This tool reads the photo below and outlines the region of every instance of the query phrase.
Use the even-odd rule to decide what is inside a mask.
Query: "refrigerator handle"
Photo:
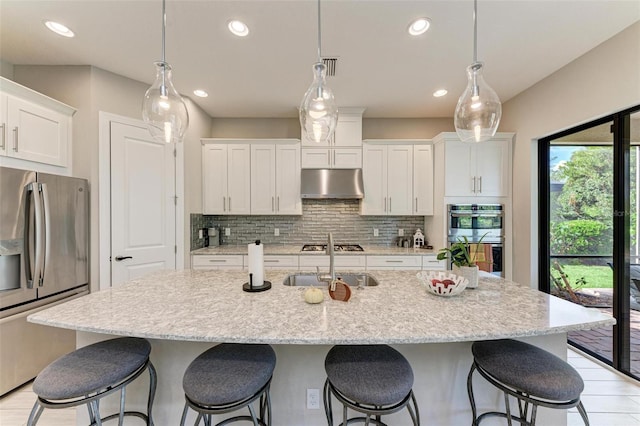
[[[46,275],[48,263],[47,261],[50,257],[51,247],[51,219],[49,198],[47,184],[42,183],[40,186],[42,194],[42,198],[44,218],[44,227],[43,231],[44,245],[40,246],[42,251],[44,251],[42,262],[41,276],[39,285],[43,286]]]
[[[35,257],[34,280],[38,280],[38,285],[42,287],[42,275],[44,260],[44,252],[43,241],[44,237],[43,232],[43,212],[41,194],[40,195],[41,187],[40,183],[35,183],[33,193],[34,197],[35,225]]]
[[[40,282],[40,274],[42,258],[42,252],[41,248],[42,244],[42,208],[38,183],[34,182],[27,185],[25,188],[27,192],[25,208],[25,245],[24,249],[25,257],[25,271],[28,288],[33,288],[35,282]],[[34,248],[31,246],[35,236]],[[31,261],[32,253],[35,260]]]

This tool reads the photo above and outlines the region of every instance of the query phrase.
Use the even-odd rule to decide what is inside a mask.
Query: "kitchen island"
[[[391,344],[406,356],[414,369],[415,379],[414,389],[424,424],[445,425],[469,424],[471,416],[466,393],[466,378],[471,362],[470,344],[475,340],[519,337],[564,358],[566,354],[566,333],[570,331],[611,326],[615,320],[595,309],[588,309],[493,276],[481,277],[479,288],[465,291],[459,296],[448,298],[427,294],[412,271],[370,271],[380,282],[379,286],[354,289],[350,302],[331,301],[325,289],[325,302],[311,306],[303,301],[303,287],[282,286],[287,271],[267,271],[266,278],[273,283],[272,289],[261,293],[242,292],[242,284],[247,281],[247,273],[240,271],[185,271],[158,273],[33,314],[29,322],[77,330],[79,347],[114,335],[145,337],[152,342],[152,360],[158,369],[159,385],[154,411],[156,425],[178,425],[184,399],[181,386],[184,369],[197,355],[217,342],[267,343],[274,346],[278,359],[272,385],[274,424],[285,426],[310,426],[326,424],[323,409],[306,409],[306,389],[321,389],[324,382],[324,357],[332,344]],[[501,396],[477,377],[479,407],[500,406]],[[561,425],[566,421],[565,412],[541,409],[540,424]],[[136,382],[128,394],[138,396],[132,404],[144,406],[145,380]],[[410,424],[405,411],[391,416],[388,424],[399,425]],[[100,405],[118,406],[116,398]]]

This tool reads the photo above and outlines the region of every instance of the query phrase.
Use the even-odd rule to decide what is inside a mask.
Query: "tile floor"
[[[567,358],[570,364],[579,371],[585,382],[585,389],[582,395],[583,402],[588,412],[591,426],[640,426],[640,383],[616,372],[591,358],[569,348],[567,352]],[[35,399],[30,383],[0,399],[0,426],[24,426]],[[75,410],[45,410],[37,426],[70,426],[75,425]],[[573,409],[568,412],[567,426],[583,425],[577,410]],[[136,424],[137,419],[133,419],[132,423]]]

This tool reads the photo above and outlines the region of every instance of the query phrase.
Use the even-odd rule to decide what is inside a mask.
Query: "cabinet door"
[[[301,173],[300,158],[300,145],[281,144],[283,145],[276,145],[276,214],[302,214],[302,206],[300,192]]]
[[[475,145],[477,174],[476,194],[480,196],[508,196],[509,191],[508,187],[509,183],[507,178],[510,152],[510,145],[508,141],[500,140],[491,140]]]
[[[362,168],[362,149],[347,149],[341,148],[339,149],[334,149],[331,154],[333,158],[332,161],[332,168]]]
[[[250,144],[230,144],[227,148],[227,192],[228,196],[227,205],[227,210],[228,214],[250,214],[251,210],[251,186],[250,179],[251,173]]]
[[[363,144],[363,170],[364,198],[361,204],[361,215],[387,215],[387,209],[387,147],[383,145],[375,145]]]
[[[7,151],[8,141],[7,136],[8,132],[7,113],[7,95],[0,92],[0,155],[7,155]]]
[[[344,114],[339,116],[335,132],[334,145],[336,147],[358,147],[362,146],[362,116],[359,114]]]
[[[416,215],[433,215],[433,192],[434,188],[433,175],[433,153],[431,145],[414,145],[413,168],[413,182],[414,200],[413,213]]]
[[[251,144],[251,201],[250,205],[251,209],[251,214],[276,214],[276,149],[275,145]]]
[[[445,196],[475,196],[475,189],[477,184],[476,173],[476,161],[472,153],[474,150],[475,146],[465,142],[450,140],[446,140],[445,144]]]
[[[413,208],[413,145],[389,145],[387,155],[387,193],[388,203],[387,214],[392,215],[411,215]]]
[[[227,145],[204,144],[202,147],[202,170],[203,180],[202,184],[203,194],[203,214],[228,214],[227,199]]]
[[[327,148],[303,148],[302,151],[302,161],[301,159],[302,168],[331,168],[331,150]]]
[[[7,154],[12,157],[59,166],[67,167],[67,151],[70,134],[71,118],[58,112],[9,95],[7,95],[7,121],[10,145],[7,149]]]

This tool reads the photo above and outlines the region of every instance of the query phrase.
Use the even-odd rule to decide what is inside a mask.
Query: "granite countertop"
[[[304,287],[288,287],[281,284],[288,271],[267,271],[266,276],[273,284],[272,289],[259,293],[242,292],[242,284],[247,281],[247,273],[239,271],[203,271],[185,270],[159,272],[108,290],[98,292],[31,314],[27,320],[35,323],[89,332],[160,339],[189,341],[263,343],[278,344],[406,344],[466,341],[533,336],[610,326],[616,323],[614,319],[596,309],[586,308],[497,277],[481,277],[478,289],[468,289],[454,297],[440,297],[427,293],[416,277],[416,271],[376,271],[370,273],[380,280],[379,286],[353,290],[351,300],[343,302],[330,299],[325,288],[325,301],[315,305],[306,304],[303,299]]]
[[[424,249],[404,248],[395,246],[377,245],[367,245],[361,244],[364,250],[363,252],[345,252],[335,251],[335,255],[430,255],[437,254],[438,250],[432,249]],[[301,251],[302,244],[264,244],[264,255],[324,255],[325,251]],[[246,255],[248,251],[247,245],[222,245],[220,246],[211,246],[191,251],[191,255],[237,255],[241,254]]]

